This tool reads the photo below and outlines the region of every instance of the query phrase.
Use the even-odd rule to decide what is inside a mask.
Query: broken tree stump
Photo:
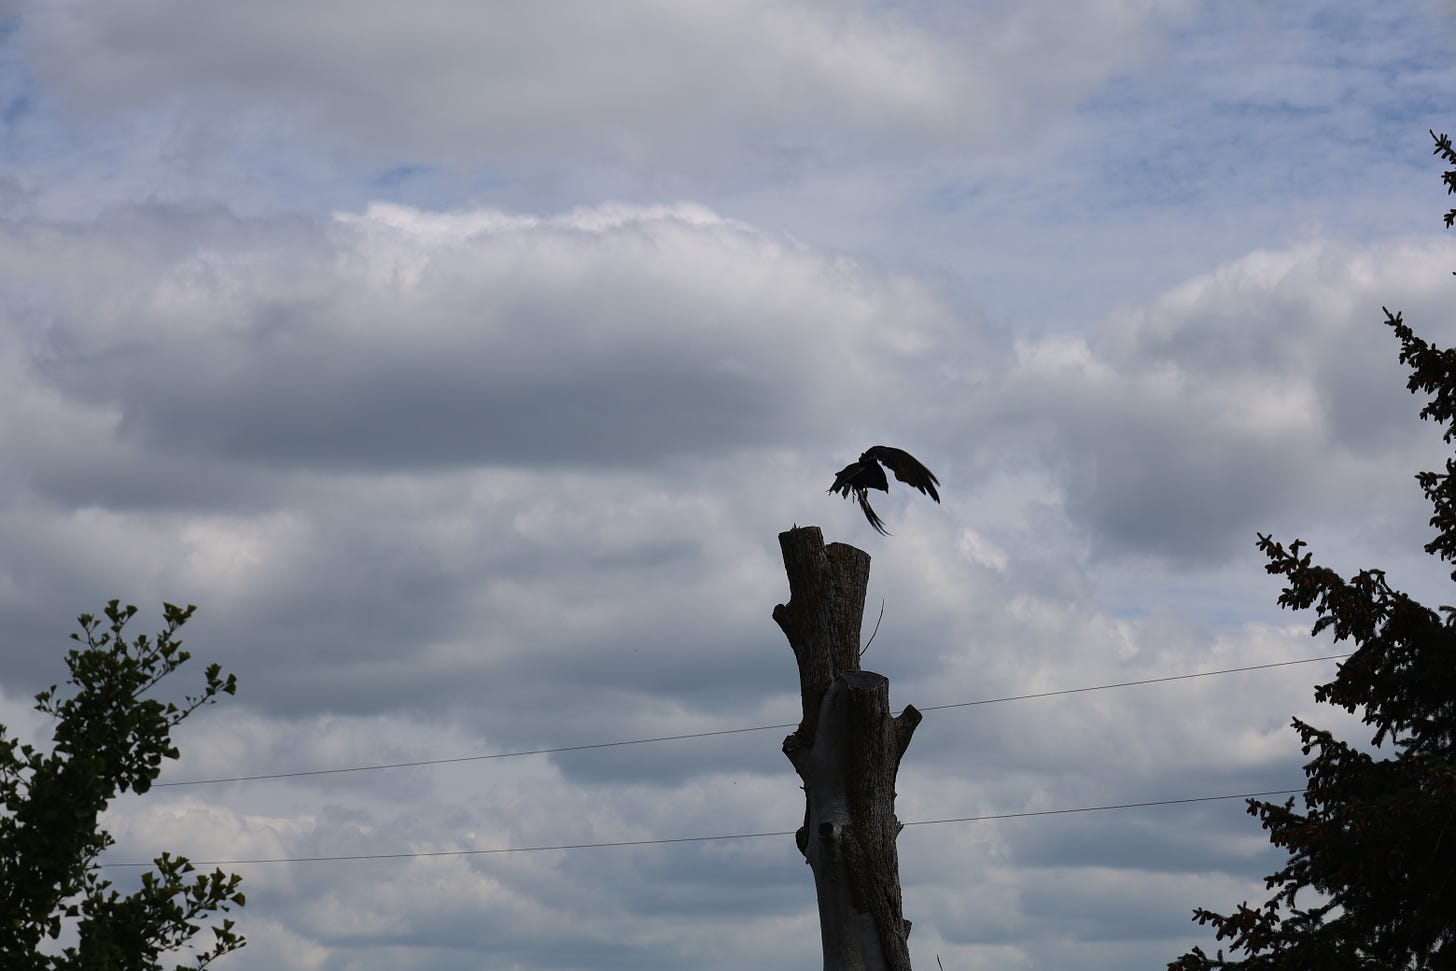
[[[900,761],[923,715],[911,705],[898,717],[890,715],[888,681],[883,675],[859,670],[860,636],[871,557],[863,551],[840,542],[825,546],[818,527],[798,527],[778,535],[792,595],[788,603],[776,606],[772,614],[790,642],[799,670],[803,711],[800,726],[785,739],[782,748],[803,781],[806,799],[805,825],[797,832],[798,847],[813,870],[819,907],[825,971],[911,971],[907,940],[911,923],[903,918],[896,841],[902,826],[894,815],[895,783]]]

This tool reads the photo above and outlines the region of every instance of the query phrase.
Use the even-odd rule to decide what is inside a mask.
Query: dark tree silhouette
[[[1317,611],[1314,635],[1330,630],[1337,642],[1350,641],[1355,649],[1331,682],[1315,688],[1316,700],[1356,712],[1374,729],[1373,743],[1380,759],[1296,718],[1293,723],[1309,761],[1303,813],[1294,811],[1295,799],[1279,804],[1250,800],[1249,813],[1259,818],[1272,844],[1289,852],[1288,863],[1265,880],[1273,894],[1260,906],[1241,905],[1230,915],[1198,908],[1193,919],[1212,926],[1234,956],[1208,956],[1198,947],[1168,965],[1170,971],[1233,969],[1264,971],[1379,971],[1456,968],[1456,608],[1430,609],[1391,587],[1380,569],[1364,570],[1347,580],[1313,561],[1302,540],[1286,546],[1261,534],[1258,547],[1270,558],[1266,569],[1285,578],[1280,606]],[[1430,396],[1419,416],[1446,425],[1445,441],[1456,439],[1456,349],[1438,349],[1416,336],[1399,315],[1386,311],[1386,321],[1401,343],[1399,360],[1410,367],[1409,391]],[[1445,472],[1421,472],[1415,476],[1434,510],[1430,522],[1438,534],[1424,548],[1445,561],[1456,561],[1456,459],[1447,459]],[[1432,132],[1438,156],[1456,165],[1451,139]],[[1456,168],[1443,176],[1450,192],[1456,193]],[[1444,217],[1449,228],[1456,219],[1454,209]]]
[[[169,952],[188,947],[207,915],[245,904],[238,875],[197,874],[187,859],[162,853],[134,893],[122,895],[102,876],[97,857],[114,842],[98,818],[117,793],[148,791],[165,760],[178,757],[170,729],[221,693],[235,693],[236,679],[213,664],[205,669],[202,693],[177,704],[146,697],[158,683],[190,658],[175,635],[195,609],[165,605],[166,628],[155,637],[124,638],[124,628],[137,609],[111,600],[106,609],[107,626],[91,615],[81,615],[80,648],[68,652],[68,690],[59,693],[55,686],[37,695],[37,708],[55,717],[53,752],[46,754],[12,739],[0,724],[0,968],[12,971],[160,971]],[[224,918],[176,969],[199,969],[245,943]]]

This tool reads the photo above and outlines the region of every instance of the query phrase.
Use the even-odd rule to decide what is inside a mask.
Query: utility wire
[[[447,758],[375,764],[335,768],[154,783],[153,788],[270,780],[425,766],[582,751],[765,731],[797,728],[796,722],[615,741]],[[924,707],[918,709],[924,712],[1074,694],[1291,666],[1348,657],[1348,652],[1318,657],[1106,684],[1048,691]]]
[[[1058,815],[1076,813],[1186,804],[1230,799],[1299,794],[1305,789],[1286,789],[1245,793],[1126,803],[1097,806],[1022,812],[1006,814],[951,818],[905,822],[904,826],[932,825],[954,823]]]
[[[590,750],[650,743],[708,737],[797,727],[793,724],[760,726],[626,740],[448,758],[376,764],[328,769],[308,770],[246,776],[153,783],[153,787],[201,785],[289,778],[435,765]]]
[[[224,866],[426,858],[641,846],[793,836],[794,831],[778,831],[606,842],[494,848],[287,858],[269,858],[230,860],[190,861],[193,866]],[[1298,794],[1304,789],[1286,789],[1232,794],[1011,813],[904,822],[905,827],[1036,817],[1175,805],[1244,798]],[[102,867],[133,868],[154,866],[153,862],[129,863],[101,863]]]
[[[1349,652],[1318,657],[1262,664],[1173,676],[1168,676],[1077,688],[1056,690],[959,703],[922,707],[920,711],[930,711],[1056,696],[1159,683],[1281,667],[1348,657]]]

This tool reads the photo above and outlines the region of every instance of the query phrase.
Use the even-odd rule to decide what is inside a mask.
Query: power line
[[[570,752],[753,732],[776,729],[795,728],[796,724],[782,724],[730,729],[626,740],[448,758],[376,764],[358,766],[222,778],[153,783],[153,787],[200,785],[277,779],[424,766]]]
[[[775,730],[794,729],[798,723],[776,724],[575,745],[468,756],[252,775],[153,783],[153,788],[270,780],[437,765],[538,755],[554,754]],[[1062,689],[933,706],[920,707],[920,711],[932,711],[1074,694],[1276,668],[1348,657],[1348,652],[1318,657],[1246,666],[1067,689]]]
[[[920,711],[929,711],[1039,698],[1167,682],[1288,666],[1348,657],[1349,652],[1319,657],[1254,665],[1204,672],[1144,679],[1078,688],[1062,689],[975,701],[923,707]]]
[[[457,850],[451,850],[288,858],[266,858],[239,860],[190,861],[193,866],[234,866],[291,863],[333,862],[465,856],[659,845],[794,836],[793,830],[605,842]],[[998,820],[1176,805],[1244,798],[1298,794],[1304,789],[1286,789],[1243,793],[1034,811],[914,821],[903,823],[905,827]],[[127,868],[150,867],[153,862],[137,863],[100,863],[104,867]]]
[[[1287,789],[1246,793],[1115,804],[1101,806],[1021,812],[1006,814],[951,818],[905,822],[903,826],[934,825],[941,824],[1057,815],[1075,813],[1185,804],[1241,798],[1251,798],[1278,795],[1289,795],[1301,793],[1304,789]]]

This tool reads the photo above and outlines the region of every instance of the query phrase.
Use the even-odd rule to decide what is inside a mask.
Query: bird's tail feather
[[[862,489],[858,491],[857,498],[858,502],[871,526],[882,535],[889,536],[889,532],[885,529],[881,520],[869,504],[866,490]]]

